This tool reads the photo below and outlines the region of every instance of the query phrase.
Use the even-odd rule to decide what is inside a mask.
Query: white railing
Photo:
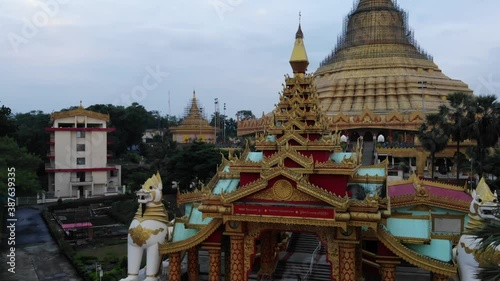
[[[322,243],[320,241],[318,245],[312,254],[311,257],[310,265],[308,271],[305,276],[304,275],[303,281],[307,281],[310,276],[312,273],[313,267],[317,256],[320,251]]]

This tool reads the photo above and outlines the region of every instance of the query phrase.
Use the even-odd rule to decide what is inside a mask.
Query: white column
[[[93,181],[91,185],[92,192],[92,196],[95,196],[94,185]]]

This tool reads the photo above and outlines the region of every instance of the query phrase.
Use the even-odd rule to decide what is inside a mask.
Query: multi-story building
[[[50,135],[49,145],[50,149],[48,157],[49,161],[46,165],[46,171],[49,175],[48,180],[49,193],[53,192],[55,197],[85,197],[99,195],[108,195],[118,193],[121,182],[121,166],[108,164],[108,160],[111,156],[107,151],[108,141],[107,134],[116,130],[107,127],[108,115],[86,110],[80,105],[77,109],[53,113],[51,117],[52,126],[45,129]]]

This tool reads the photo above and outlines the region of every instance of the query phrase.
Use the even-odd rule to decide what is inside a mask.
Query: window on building
[[[83,123],[77,123],[77,128],[84,128],[85,126],[85,124]]]
[[[85,174],[85,172],[77,172],[76,174],[78,179],[80,182],[84,182],[86,177]]]
[[[398,176],[398,171],[388,171],[388,176]]]
[[[72,123],[59,123],[58,126],[60,128],[70,128],[74,127],[74,124]]]
[[[81,157],[83,158],[77,158],[77,165],[85,165],[85,158]]]
[[[433,231],[436,232],[459,233],[461,233],[463,229],[463,216],[453,215],[433,215]]]
[[[87,128],[102,128],[103,126],[103,124],[95,123],[88,123],[87,126]]]
[[[76,133],[76,137],[79,138],[85,138],[85,131],[77,131]]]
[[[85,151],[85,144],[77,144],[76,146],[76,150],[79,151]]]

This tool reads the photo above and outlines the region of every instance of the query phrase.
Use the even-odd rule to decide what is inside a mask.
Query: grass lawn
[[[77,251],[78,255],[87,256],[91,256],[96,257],[99,259],[103,259],[107,256],[111,256],[116,257],[120,259],[125,256],[127,256],[127,245],[126,241],[122,244],[115,245],[109,246],[105,246],[93,248],[89,248],[83,249]]]

